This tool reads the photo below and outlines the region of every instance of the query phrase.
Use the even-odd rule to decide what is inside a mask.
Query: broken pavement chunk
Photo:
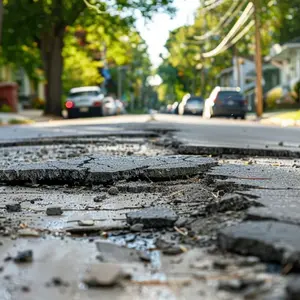
[[[241,195],[237,194],[227,194],[218,201],[215,201],[206,206],[206,212],[210,213],[210,214],[219,212],[234,211],[240,211],[245,210],[251,207],[252,206],[262,206],[262,205],[255,201],[249,200],[245,197]]]
[[[21,204],[19,203],[8,203],[10,204],[6,204],[5,207],[7,211],[8,212],[21,212]]]
[[[133,212],[126,213],[127,221],[130,225],[138,224],[137,223],[145,225],[144,226],[144,228],[155,228],[172,227],[178,218],[176,214],[173,210],[163,207],[157,207],[153,208],[148,208]]]
[[[144,229],[144,225],[139,223],[138,223],[136,224],[135,224],[130,227],[130,231],[133,232],[140,232]]]
[[[104,194],[100,194],[102,195],[95,196],[93,200],[95,201],[93,202],[99,203],[97,202],[101,202],[106,199],[107,199],[107,196]]]
[[[28,250],[24,251],[18,252],[17,256],[14,258],[14,262],[17,263],[25,263],[32,262],[33,258],[33,251],[31,250]]]
[[[37,230],[29,228],[26,228],[18,230],[18,235],[22,237],[39,237],[40,235],[40,234]]]
[[[111,195],[118,195],[119,191],[117,187],[112,187],[108,189],[108,194]]]
[[[292,276],[289,280],[286,287],[287,299],[290,300],[296,300],[300,299],[300,277],[298,276]]]
[[[63,211],[61,207],[47,207],[46,212],[47,215],[50,216],[55,216],[62,215],[63,213]]]
[[[176,155],[172,156],[142,157],[123,157],[96,155],[80,158],[73,159],[67,159],[63,161],[50,161],[43,163],[22,163],[0,168],[0,181],[13,183],[17,182],[28,183],[46,183],[50,185],[57,184],[79,183],[85,185],[105,184],[125,179],[136,180],[137,178],[150,180],[170,180],[170,178],[184,178],[195,175],[208,170],[217,164],[216,160],[209,158]]]
[[[96,264],[91,266],[84,277],[83,282],[90,288],[108,287],[112,287],[119,283],[124,276],[122,270],[122,268],[117,264],[102,263],[100,264]]]
[[[113,243],[105,241],[97,241],[96,244],[97,250],[101,253],[98,257],[99,260],[103,262],[118,263],[140,262],[141,253],[137,250],[119,246]]]
[[[267,221],[255,222],[249,221],[221,230],[218,234],[218,244],[221,249],[231,251],[245,255],[258,256],[262,261],[271,262],[275,262],[283,264],[290,263],[300,267],[300,228],[299,226],[271,221]]]
[[[94,221],[92,220],[79,220],[78,223],[79,226],[93,226],[94,225]]]

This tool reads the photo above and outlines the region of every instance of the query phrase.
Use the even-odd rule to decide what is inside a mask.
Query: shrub
[[[40,98],[37,97],[33,99],[32,102],[32,107],[35,109],[44,109],[45,107],[45,100],[44,100]]]
[[[4,112],[7,113],[12,112],[12,110],[10,106],[6,104],[3,104],[0,108],[0,112]]]

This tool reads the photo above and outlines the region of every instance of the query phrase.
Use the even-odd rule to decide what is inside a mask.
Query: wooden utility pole
[[[255,9],[254,13],[255,19],[255,53],[256,75],[256,97],[255,101],[256,105],[256,111],[257,117],[261,117],[263,113],[263,99],[262,78],[263,80],[262,71],[262,63],[261,44],[260,23],[260,15],[259,15],[261,7],[261,0],[253,0],[254,7]]]

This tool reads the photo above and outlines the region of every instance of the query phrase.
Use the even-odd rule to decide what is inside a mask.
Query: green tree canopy
[[[105,33],[113,32],[114,24],[127,24],[133,26],[134,18],[137,14],[137,11],[145,17],[151,17],[154,11],[163,10],[172,11],[170,4],[174,0],[118,0],[106,2],[107,1],[93,1],[88,5],[98,9],[88,9],[84,0],[10,0],[5,2],[5,9],[3,39],[4,48],[15,47],[15,53],[22,53],[21,49],[24,45],[30,48],[36,45],[39,50],[42,60],[42,65],[47,82],[47,99],[45,113],[59,115],[61,110],[63,60],[64,36],[65,38],[67,26],[73,26],[80,17],[85,16],[88,23],[98,25],[98,21],[102,26],[104,19],[109,26],[105,26]],[[9,56],[8,51],[5,52]]]

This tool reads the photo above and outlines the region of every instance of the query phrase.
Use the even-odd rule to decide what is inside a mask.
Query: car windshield
[[[83,91],[79,92],[70,92],[69,97],[74,97],[89,96],[98,96],[100,93],[97,91]]]
[[[220,100],[224,100],[230,98],[242,98],[242,97],[241,93],[240,93],[236,91],[220,91],[218,94],[218,99]]]
[[[199,97],[193,97],[187,100],[188,105],[189,104],[195,104],[202,103],[204,101],[203,98]]]

